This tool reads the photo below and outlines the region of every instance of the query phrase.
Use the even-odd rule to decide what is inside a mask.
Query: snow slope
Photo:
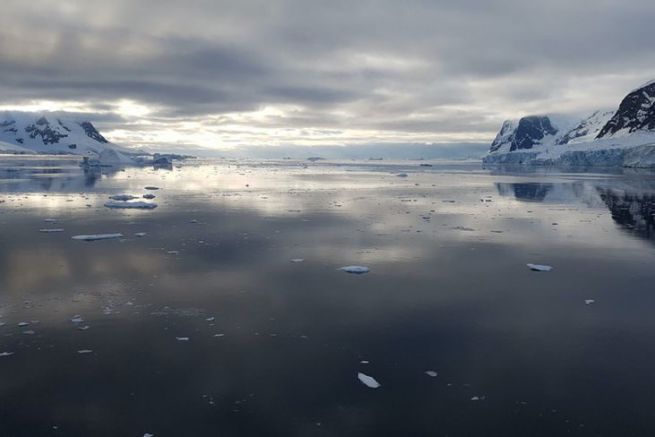
[[[34,153],[34,152],[24,147],[0,141],[0,154],[30,154]]]

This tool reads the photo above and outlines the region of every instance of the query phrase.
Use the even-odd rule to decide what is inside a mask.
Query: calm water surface
[[[215,436],[655,436],[655,177],[651,174],[487,171],[476,165],[434,165],[371,163],[236,162],[224,161],[190,162],[174,169],[83,172],[74,161],[7,158],[0,166],[0,436]],[[113,210],[102,206],[111,194],[143,195],[150,185],[158,186],[155,210]],[[75,241],[71,235],[122,232],[123,239],[89,242]],[[350,264],[369,266],[369,274],[355,276],[337,269]],[[371,390],[357,380],[358,371],[374,377],[382,386]],[[525,263],[552,265],[551,273],[532,273]],[[61,233],[40,233],[42,228],[63,228]]]

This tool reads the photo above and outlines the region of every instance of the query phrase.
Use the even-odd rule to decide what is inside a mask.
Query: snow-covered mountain
[[[0,151],[12,153],[73,154],[97,158],[104,152],[110,150],[123,154],[126,150],[121,147],[111,143],[87,120],[75,118],[64,112],[46,112],[42,113],[28,112],[0,112]]]
[[[615,114],[600,131],[598,138],[603,138],[625,134],[629,134],[640,130],[655,131],[655,81],[651,81],[643,86],[631,92],[624,98]]]
[[[624,98],[616,111],[597,111],[587,117],[580,119],[575,117],[551,114],[527,116],[517,120],[505,121],[491,145],[488,155],[484,158],[484,162],[490,164],[527,164],[544,165],[555,164],[644,167],[655,167],[655,80],[631,92]]]

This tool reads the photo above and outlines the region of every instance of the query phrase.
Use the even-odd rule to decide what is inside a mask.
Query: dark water
[[[527,174],[460,165],[420,167],[415,163],[394,166],[381,163],[331,164],[204,162],[167,170],[143,169],[84,173],[73,161],[8,160],[0,164],[0,323],[0,366],[0,436],[266,436],[655,436],[655,178],[652,174],[562,173],[540,171]],[[110,194],[144,194],[148,185],[158,186],[156,210],[112,210],[102,206]],[[124,239],[89,242],[71,240],[73,234],[124,233]],[[370,266],[370,274],[354,276],[336,269],[351,264]],[[358,371],[374,377],[382,386],[372,390],[357,380]],[[549,273],[531,272],[525,263],[549,264],[555,268]],[[41,228],[64,228],[62,233],[39,233]]]

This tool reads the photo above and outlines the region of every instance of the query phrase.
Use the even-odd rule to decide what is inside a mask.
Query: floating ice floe
[[[136,199],[139,197],[137,196],[125,194],[118,194],[120,195],[115,195],[109,196],[109,199],[119,201],[126,201]]]
[[[138,232],[134,234],[137,237],[144,237],[148,234],[144,232]]]
[[[179,341],[189,341],[189,337],[176,337],[176,340]]]
[[[486,396],[474,396],[469,400],[474,401],[481,401],[486,399]]]
[[[304,261],[304,259],[302,258],[293,258],[295,259],[290,259],[290,262],[293,263],[300,263]]]
[[[28,322],[22,321],[24,322],[20,322],[17,324],[19,327],[23,327],[28,326],[31,324]]]
[[[72,323],[82,323],[84,321],[82,317],[78,315],[75,315],[71,320]]]
[[[73,236],[72,239],[79,240],[88,241],[92,241],[110,239],[122,238],[124,234],[118,233],[112,233],[108,234],[99,234],[79,235]]]
[[[425,374],[431,377],[435,377],[439,375],[438,374],[436,371],[431,370],[427,370],[426,372],[425,370]]]
[[[57,233],[62,232],[65,230],[61,228],[43,228],[45,229],[40,229],[39,232],[44,233]]]
[[[345,266],[340,268],[339,270],[346,271],[344,272],[355,274],[364,274],[370,272],[370,270],[368,267],[364,266],[350,265],[352,266]]]
[[[14,354],[14,352],[0,352],[0,357],[5,357],[10,356]]]
[[[357,376],[360,381],[365,385],[370,388],[374,389],[378,388],[382,385],[376,381],[373,377],[367,375],[360,372],[359,372]]]
[[[153,209],[159,206],[155,203],[153,203],[138,201],[133,202],[121,201],[111,201],[105,203],[104,206],[108,208],[123,209]]]
[[[155,437],[155,435],[150,433],[146,433],[142,436],[145,437]]]
[[[88,354],[93,352],[93,350],[87,349],[81,349],[83,350],[78,350],[77,353],[80,354]]]
[[[540,272],[548,272],[552,270],[553,268],[552,266],[546,265],[532,264],[528,263],[527,266],[529,268],[533,271]]]
[[[44,222],[49,223],[53,223],[57,222],[57,219],[52,218],[51,218],[44,219]]]
[[[584,301],[586,305],[589,305],[595,303],[595,300],[593,299],[587,299]]]
[[[22,334],[27,335],[34,335],[36,332],[33,330],[25,330],[27,331],[23,331]]]

